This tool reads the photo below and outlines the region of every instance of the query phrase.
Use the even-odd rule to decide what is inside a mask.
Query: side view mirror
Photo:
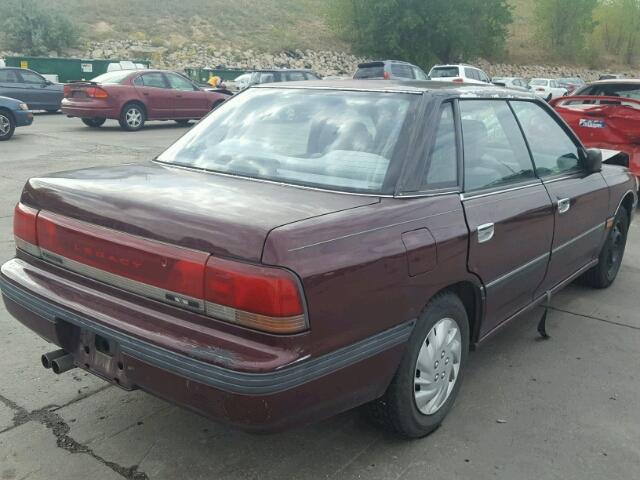
[[[42,88],[43,88],[53,85],[53,82],[49,81],[50,80],[46,80],[41,84]]]
[[[586,154],[584,160],[584,165],[587,172],[589,174],[600,172],[602,169],[602,151],[599,149],[592,148],[594,149],[587,149]]]

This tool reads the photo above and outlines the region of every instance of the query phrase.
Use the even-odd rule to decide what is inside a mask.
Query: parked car
[[[609,80],[624,79],[626,75],[622,74],[602,74],[601,76],[600,74],[599,80]]]
[[[579,88],[583,87],[586,83],[582,78],[578,77],[567,77],[563,78],[559,78],[557,81],[559,86],[566,89],[569,95]]]
[[[515,90],[526,92],[530,90],[527,82],[525,79],[518,77],[493,77],[490,82],[494,85],[504,87]]]
[[[578,90],[572,95],[553,102],[553,106],[571,127],[586,146],[623,152],[627,157],[628,166],[636,176],[640,178],[640,145],[638,141],[638,133],[640,129],[640,80],[607,80],[592,83]]]
[[[463,64],[457,65],[437,65],[433,67],[429,73],[430,80],[447,81],[457,83],[486,84],[490,84],[491,81],[488,75],[482,70],[474,66]]]
[[[620,268],[636,196],[637,183],[626,168],[601,164],[601,151],[587,149],[546,103],[528,94],[498,88],[432,83],[348,80],[254,86],[224,103],[152,162],[66,172],[29,179],[14,213],[16,257],[1,266],[0,285],[7,312],[59,348],[41,358],[57,374],[78,366],[125,389],[139,388],[247,430],[271,431],[314,421],[366,403],[373,416],[405,437],[419,437],[434,431],[451,409],[461,387],[469,350],[579,277],[598,289],[612,285]]]
[[[244,74],[236,78],[234,82],[239,90],[241,90],[250,86],[269,83],[273,83],[297,81],[316,80],[321,79],[318,75],[310,70],[302,69],[267,69],[263,70],[258,70]]]
[[[0,68],[0,96],[3,96],[19,100],[27,104],[30,110],[45,110],[51,113],[57,112],[60,108],[64,86],[61,84],[56,84],[46,79],[41,75],[31,70],[18,68],[7,67],[5,68]]]
[[[541,78],[534,78],[529,83],[532,93],[548,101],[568,94],[567,89],[560,86],[557,80]]]
[[[363,80],[428,80],[428,77],[423,70],[419,67],[406,62],[395,60],[383,60],[379,61],[367,62],[359,64],[357,69],[354,75],[354,79]]]
[[[84,124],[95,129],[103,125],[108,118],[118,120],[123,130],[136,131],[142,128],[147,120],[174,120],[180,124],[186,124],[191,120],[201,118],[220,105],[227,99],[228,95],[204,90],[183,75],[173,72],[161,70],[124,70],[105,73],[88,82],[76,82],[65,85],[62,112],[68,116],[81,118]]]
[[[24,102],[11,98],[0,96],[0,141],[5,141],[11,139],[14,133],[16,127],[30,126],[33,122],[33,115],[28,106]]]

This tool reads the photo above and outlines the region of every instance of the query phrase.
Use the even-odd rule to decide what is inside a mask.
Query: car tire
[[[461,386],[469,349],[469,324],[466,310],[458,296],[450,292],[439,294],[431,300],[420,315],[410,338],[403,358],[385,394],[379,399],[363,407],[370,418],[379,425],[405,438],[419,438],[429,434],[438,428],[451,409]]]
[[[0,110],[0,141],[4,141],[9,140],[13,136],[16,126],[15,121],[13,115],[9,112],[4,110]]]
[[[82,122],[87,126],[91,128],[98,128],[102,126],[106,121],[106,118],[94,117],[92,118],[82,118]]]
[[[146,113],[144,107],[139,103],[128,103],[123,107],[119,121],[121,128],[127,131],[137,131],[143,128],[146,121]]]
[[[187,126],[192,121],[189,119],[180,119],[178,120],[174,120],[178,125],[183,126]]]
[[[599,261],[597,265],[585,273],[582,279],[585,284],[593,288],[599,289],[603,289],[607,288],[613,284],[619,271],[623,258],[625,250],[629,226],[629,214],[624,206],[621,205],[613,221],[613,225],[608,234],[607,238],[599,256]]]

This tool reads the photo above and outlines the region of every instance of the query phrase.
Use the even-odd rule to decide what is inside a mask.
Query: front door
[[[23,84],[21,79],[18,75],[17,69],[5,68],[7,69],[0,69],[0,96],[4,96],[22,101],[31,106],[31,99],[30,94],[31,92],[29,88]]]
[[[480,335],[485,335],[532,302],[534,293],[545,277],[553,238],[554,222],[552,203],[543,182],[535,176],[533,163],[517,121],[506,100],[469,100],[459,102],[464,151],[464,187],[463,204],[470,233],[468,268],[479,277],[485,286],[486,300],[485,318]]]
[[[554,205],[555,229],[551,259],[548,273],[538,292],[538,296],[551,289],[575,273],[597,257],[605,235],[605,222],[609,209],[609,197],[607,185],[602,175],[598,173],[587,175],[582,166],[583,149],[579,143],[557,120],[552,112],[536,103],[524,101],[512,101],[512,106],[521,124],[530,148],[539,175],[548,191]]]
[[[174,93],[170,88],[163,73],[159,72],[148,72],[141,75],[134,80],[135,89],[139,92],[147,110],[147,117],[150,119],[169,119],[173,117],[173,109]]]
[[[166,75],[173,93],[174,109],[174,118],[197,119],[201,118],[211,110],[212,105],[208,105],[205,93],[191,83],[189,80],[182,76],[174,73],[167,73]]]

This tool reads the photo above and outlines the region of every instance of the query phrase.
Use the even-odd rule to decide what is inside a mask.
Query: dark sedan
[[[21,101],[27,104],[30,110],[45,110],[51,113],[58,111],[60,107],[63,96],[63,85],[54,83],[46,79],[38,73],[28,69],[14,68],[0,68],[0,96],[10,97]]]
[[[78,367],[129,390],[140,388],[206,415],[249,430],[271,431],[317,420],[365,404],[374,418],[407,438],[430,434],[451,410],[462,383],[469,350],[579,277],[596,288],[611,286],[620,268],[631,218],[637,202],[635,180],[624,167],[601,165],[601,151],[587,150],[548,105],[531,95],[497,88],[432,82],[373,81],[305,82],[252,87],[225,103],[152,162],[68,172],[29,179],[14,213],[16,256],[1,267],[0,285],[7,310],[23,324],[58,346],[41,361],[57,374]]]
[[[157,70],[125,70],[106,73],[95,78],[89,82],[74,82],[65,86],[62,110],[67,116],[81,118],[84,124],[95,129],[102,126],[107,119],[118,120],[123,130],[134,131],[141,130],[147,120],[174,120],[180,124],[188,124],[190,120],[199,119],[223,103],[230,96],[224,93],[207,91],[200,87],[184,76],[174,72]]]
[[[10,139],[13,135],[16,127],[30,126],[33,122],[33,114],[25,103],[12,98],[0,97],[0,141],[5,141]]]

